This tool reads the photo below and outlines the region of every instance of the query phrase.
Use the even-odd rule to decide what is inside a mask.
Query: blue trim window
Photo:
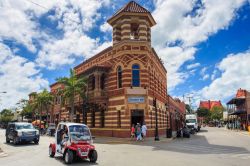
[[[138,64],[134,64],[133,66],[132,64],[132,86],[135,87],[139,87],[140,85],[140,66]]]

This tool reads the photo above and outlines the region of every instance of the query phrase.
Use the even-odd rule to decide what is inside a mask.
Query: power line
[[[46,10],[50,10],[50,9],[43,6],[37,3],[30,0],[25,0],[35,5],[40,7],[41,8],[45,9]],[[82,23],[80,22],[79,22],[68,17],[66,18],[78,24]]]

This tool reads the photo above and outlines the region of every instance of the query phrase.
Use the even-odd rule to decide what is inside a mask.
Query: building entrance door
[[[135,124],[140,123],[142,125],[144,121],[144,110],[134,109],[135,110],[131,110],[131,126],[132,124],[137,125]]]

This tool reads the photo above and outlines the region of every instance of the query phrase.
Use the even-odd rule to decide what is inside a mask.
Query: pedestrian
[[[134,124],[132,124],[131,131],[131,139],[134,138],[135,138],[135,128]]]
[[[137,123],[136,127],[137,125],[136,130],[136,135],[137,135],[136,139],[137,141],[142,140],[141,131],[141,127],[139,123]]]
[[[145,140],[147,129],[147,125],[146,127],[145,121],[142,126],[142,139]]]

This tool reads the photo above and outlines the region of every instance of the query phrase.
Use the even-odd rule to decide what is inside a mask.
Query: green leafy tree
[[[221,120],[223,117],[223,113],[224,109],[225,108],[216,106],[211,109],[211,114],[210,118],[213,120]]]
[[[186,104],[185,106],[188,113],[192,113],[193,111],[189,104]]]
[[[206,118],[210,116],[210,111],[206,108],[199,108],[198,107],[197,112],[198,117],[202,117]]]
[[[22,120],[23,122],[23,118],[27,115],[26,113],[28,112],[24,111],[24,109],[28,103],[28,100],[24,99],[21,99],[17,104],[20,109],[22,110],[20,114],[22,116]]]
[[[52,104],[53,100],[53,96],[45,89],[43,91],[37,94],[33,103],[33,109],[38,109],[39,113],[39,118],[41,123],[42,118],[41,117],[43,111],[46,111],[46,119],[48,123],[48,120],[49,108]],[[40,122],[39,128],[41,128],[41,124]]]
[[[30,104],[32,103],[27,103],[23,108],[22,112],[21,113],[22,117],[26,117],[31,119],[34,112],[34,105]]]
[[[80,97],[83,92],[84,94],[84,89],[86,89],[87,84],[87,80],[83,77],[77,77],[73,69],[70,69],[70,75],[69,77],[65,77],[57,78],[57,82],[60,83],[61,83],[64,85],[64,89],[62,89],[63,93],[63,96],[69,101],[70,107],[70,121],[73,122],[74,106],[75,101],[75,97],[76,95],[80,95]]]
[[[0,114],[0,121],[5,124],[6,124],[11,121],[12,121],[12,120],[14,116],[13,112],[12,111],[8,109],[5,109],[1,111]]]

